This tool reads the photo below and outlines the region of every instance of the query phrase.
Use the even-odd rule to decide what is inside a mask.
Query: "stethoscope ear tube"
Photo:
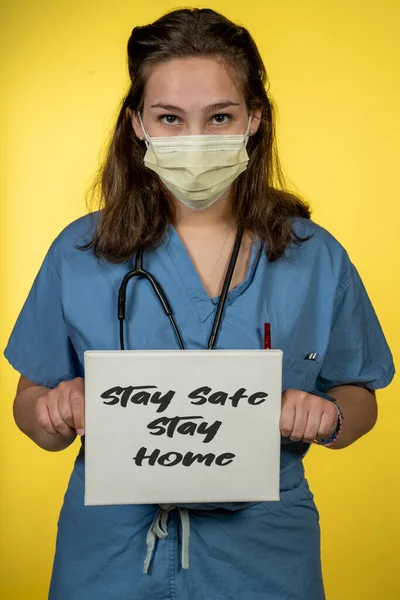
[[[124,277],[121,284],[118,295],[118,318],[120,325],[120,349],[124,351],[124,321],[126,313],[126,290],[128,282],[134,277],[142,277],[149,281],[165,313],[169,318],[179,345],[181,349],[184,349],[183,343],[177,326],[173,316],[171,307],[160,285],[154,277],[142,267],[143,261],[143,249],[138,249],[136,254],[135,267],[132,271],[128,272]]]
[[[235,242],[226,275],[221,293],[218,304],[217,309],[208,343],[208,349],[210,350],[214,348],[216,342],[224,307],[225,309],[226,300],[233,274],[236,264],[238,255],[240,248],[243,235],[243,228],[238,228],[236,236]]]
[[[124,323],[126,312],[126,293],[127,285],[132,278],[137,277],[143,277],[150,283],[166,315],[169,319],[178,343],[180,349],[184,349],[184,345],[179,330],[175,321],[171,307],[161,286],[155,278],[147,271],[143,267],[143,249],[138,249],[136,253],[135,268],[127,273],[124,277],[121,283],[118,294],[118,314],[120,338],[120,349],[124,351]],[[235,241],[216,312],[210,336],[208,342],[208,349],[213,349],[216,343],[222,316],[225,306],[226,300],[239,252],[243,235],[243,228],[239,227],[237,232]]]

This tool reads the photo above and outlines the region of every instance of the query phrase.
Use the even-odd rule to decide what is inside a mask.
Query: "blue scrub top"
[[[284,257],[270,264],[255,240],[245,280],[228,294],[216,349],[259,349],[263,347],[264,322],[271,323],[272,348],[283,349],[283,390],[290,388],[326,392],[335,385],[358,384],[373,390],[387,386],[395,374],[392,357],[380,325],[362,282],[343,247],[326,230],[308,219],[294,219],[294,230],[300,237],[312,236],[300,245],[291,244]],[[11,334],[5,353],[12,366],[34,383],[54,388],[62,381],[84,375],[84,350],[119,349],[119,325],[117,317],[118,290],[123,276],[134,267],[134,256],[122,265],[96,259],[92,250],[82,251],[75,247],[89,240],[98,220],[98,211],[73,222],[62,231],[51,245]],[[186,349],[206,349],[218,299],[210,299],[176,230],[170,225],[163,243],[144,254],[144,265],[160,282],[170,302]],[[130,349],[174,349],[178,346],[174,333],[149,284],[142,279],[135,278],[128,284],[125,329],[125,348]],[[301,460],[310,445],[282,438],[281,474]],[[318,353],[315,362],[303,358],[310,352]]]
[[[190,505],[190,569],[181,569],[178,547],[184,531],[176,510],[169,512],[168,536],[160,536],[148,575],[141,571],[150,534],[161,517],[160,507],[150,505],[84,506],[84,455],[77,456],[60,515],[49,600],[98,600],[138,598],[145,600],[233,600],[324,600],[320,555],[319,515],[304,476],[302,459],[310,445],[282,438],[280,502]],[[324,392],[339,384],[360,384],[372,390],[388,385],[394,374],[392,356],[359,275],[341,245],[324,229],[307,219],[294,220],[296,234],[312,238],[298,246],[290,245],[284,257],[270,264],[255,242],[245,280],[229,293],[216,347],[220,349],[262,349],[264,322],[271,322],[272,346],[283,350],[283,387]],[[52,387],[83,374],[84,350],[119,349],[118,292],[122,278],[134,265],[134,257],[122,265],[96,259],[92,251],[79,251],[74,245],[86,242],[99,216],[97,212],[72,222],[52,243],[12,332],[5,355],[15,369],[37,384]],[[159,280],[170,302],[187,349],[206,349],[218,299],[209,298],[176,230],[171,226],[161,246],[144,254],[144,266]],[[168,320],[146,280],[133,279],[128,286],[125,332],[126,349],[174,349],[178,345]],[[317,352],[317,361],[303,360],[309,352]]]

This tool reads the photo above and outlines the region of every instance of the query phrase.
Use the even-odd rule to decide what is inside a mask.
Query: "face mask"
[[[249,158],[246,149],[251,118],[250,114],[246,133],[238,135],[199,135],[150,137],[144,128],[140,113],[137,114],[145,136],[147,149],[144,159],[144,164],[158,174],[164,184],[172,194],[186,206],[195,210],[203,210],[209,207],[221,197],[231,184],[247,167]]]

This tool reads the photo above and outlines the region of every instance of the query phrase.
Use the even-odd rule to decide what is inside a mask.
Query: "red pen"
[[[270,323],[264,323],[264,349],[271,349],[271,328]]]

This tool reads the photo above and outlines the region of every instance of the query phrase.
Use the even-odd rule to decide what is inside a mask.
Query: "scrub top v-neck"
[[[214,311],[219,299],[219,295],[211,298],[208,294],[195,267],[191,258],[175,227],[171,226],[168,230],[163,244],[175,266],[177,275],[180,279],[186,290],[189,298],[192,302],[198,315],[199,319],[203,324]],[[252,281],[255,269],[256,269],[261,249],[260,244],[253,240],[249,259],[244,280],[228,292],[226,303],[227,306],[233,303],[237,297],[244,293]],[[175,315],[179,318],[178,314]]]

